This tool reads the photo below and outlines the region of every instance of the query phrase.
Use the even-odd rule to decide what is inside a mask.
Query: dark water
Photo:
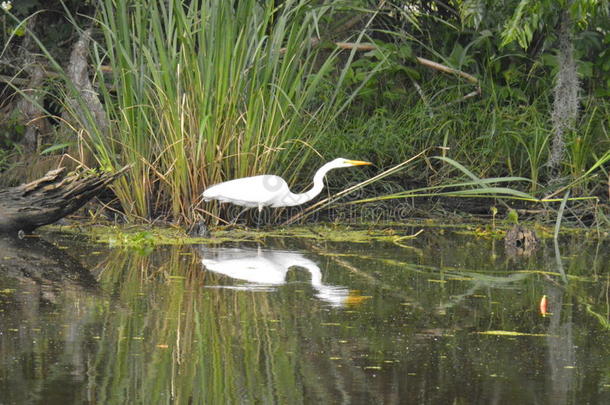
[[[5,241],[0,256],[0,404],[223,404],[227,403],[401,404],[610,404],[610,244],[604,240],[567,235],[556,248],[549,240],[530,256],[507,256],[502,243],[446,230],[428,229],[415,240],[399,242],[337,243],[290,239],[266,240],[264,244],[251,243],[159,248],[151,252],[108,248],[65,237],[48,244],[39,240]],[[548,296],[548,316],[541,316],[539,306],[542,295]]]

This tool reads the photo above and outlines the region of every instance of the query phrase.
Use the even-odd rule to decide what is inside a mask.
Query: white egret
[[[327,172],[336,168],[348,167],[362,165],[371,165],[368,162],[338,158],[325,164],[315,173],[312,188],[306,192],[297,194],[291,192],[287,184],[281,177],[274,175],[260,175],[232,180],[214,185],[205,190],[203,194],[204,201],[217,200],[221,202],[227,202],[246,207],[258,207],[260,213],[264,206],[279,207],[296,206],[311,200],[321,192],[324,186],[323,179]]]

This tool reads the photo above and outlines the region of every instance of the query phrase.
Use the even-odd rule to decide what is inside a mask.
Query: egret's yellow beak
[[[356,166],[359,165],[372,165],[372,163],[364,161],[350,160],[346,160],[346,163],[349,164]]]
[[[356,290],[350,290],[349,294],[345,301],[346,305],[351,306],[356,306],[362,303],[368,299],[372,299],[372,296],[366,296],[360,295],[360,292]]]

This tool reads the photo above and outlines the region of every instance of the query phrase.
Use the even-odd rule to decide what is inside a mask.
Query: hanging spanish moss
[[[574,58],[574,46],[573,46],[570,17],[567,10],[562,15],[562,19],[560,24],[558,58],[559,70],[553,91],[554,95],[553,109],[552,113],[553,135],[549,165],[551,169],[550,180],[552,182],[557,181],[560,171],[559,169],[565,153],[565,138],[568,133],[573,130],[578,114],[580,84],[577,74],[576,66]]]

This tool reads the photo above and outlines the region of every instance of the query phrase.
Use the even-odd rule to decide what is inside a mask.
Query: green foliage
[[[16,112],[13,112],[10,116],[6,117],[2,123],[0,123],[0,172],[6,169],[9,165],[9,161],[12,155],[20,152],[20,146],[18,142],[23,136],[25,132],[25,127],[20,121]]]
[[[503,39],[500,46],[505,46],[516,40],[522,48],[527,48],[533,37],[535,31],[541,28],[543,19],[541,14],[543,7],[542,2],[529,0],[520,0],[512,17],[506,23],[505,28],[502,33]]]
[[[514,224],[518,224],[519,222],[518,215],[517,211],[513,209],[509,209],[507,212],[507,218],[508,222]]]
[[[408,42],[392,43],[377,41],[375,45],[376,49],[364,53],[350,65],[346,72],[345,79],[345,86],[349,89],[358,89],[358,94],[355,101],[366,105],[374,105],[379,103],[399,100],[407,96],[407,90],[405,84],[411,79],[419,79],[419,74],[416,69],[411,68],[408,62],[413,59],[412,48]]]
[[[610,36],[607,32],[607,7],[600,1],[461,0],[437,5],[396,1],[382,2],[374,11],[368,1],[352,3],[293,0],[282,2],[247,0],[235,2],[217,0],[169,1],[138,0],[130,2],[103,0],[93,20],[97,29],[92,49],[93,77],[111,124],[109,133],[85,120],[74,140],[62,139],[44,151],[51,155],[70,143],[87,146],[101,166],[109,170],[131,162],[134,166],[129,175],[114,186],[125,211],[133,218],[167,217],[188,223],[198,217],[200,192],[209,185],[233,178],[269,172],[285,176],[289,183],[307,182],[321,161],[340,156],[371,160],[379,167],[393,166],[430,147],[443,146],[443,155],[463,165],[479,178],[528,178],[532,181],[514,186],[539,197],[546,183],[554,78],[559,69],[556,34],[553,30],[568,4],[573,26],[575,61],[585,94],[579,99],[581,116],[565,139],[569,154],[561,164],[562,175],[581,192],[600,189],[602,182],[592,176],[603,169],[610,143],[608,137],[608,103],[601,98],[610,92]],[[429,188],[452,183],[457,171],[435,166],[413,169],[399,183],[419,183]],[[477,77],[477,83],[418,64],[418,57],[424,57]],[[339,50],[334,42],[368,43],[367,51]],[[343,32],[337,22],[355,19],[360,22]],[[208,204],[202,214],[224,215]],[[78,4],[69,2],[65,10],[78,11]],[[480,87],[480,95],[463,98]],[[344,183],[345,173],[332,176]],[[75,96],[68,82],[66,93]]]

